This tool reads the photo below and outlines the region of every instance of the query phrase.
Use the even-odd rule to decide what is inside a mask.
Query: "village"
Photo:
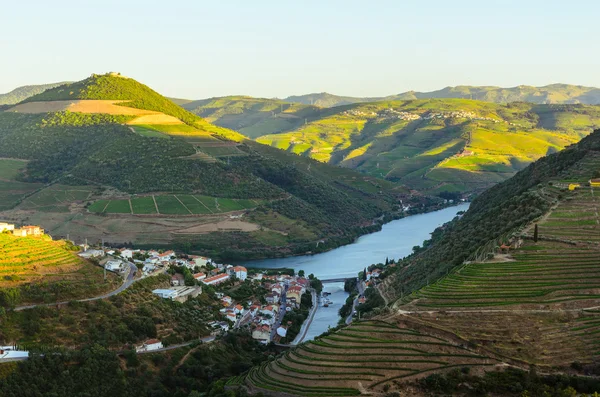
[[[311,286],[312,275],[307,278],[295,274],[289,269],[281,269],[277,272],[257,271],[240,266],[222,264],[202,256],[177,254],[173,251],[145,250],[124,248],[118,249],[103,247],[92,248],[84,244],[78,256],[96,261],[108,271],[123,274],[134,264],[138,271],[137,280],[161,274],[170,274],[170,287],[152,290],[153,294],[163,299],[182,302],[195,298],[203,293],[210,293],[219,303],[219,316],[207,324],[213,336],[227,332],[231,329],[247,328],[256,340],[264,344],[273,343],[290,343],[288,336],[288,327],[295,325],[298,329],[301,325],[285,320],[285,314],[300,310],[303,299],[311,306],[316,302],[316,295]],[[151,340],[138,347],[138,351],[149,351],[163,348],[159,340]]]

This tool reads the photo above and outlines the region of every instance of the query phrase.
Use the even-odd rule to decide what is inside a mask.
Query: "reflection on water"
[[[385,262],[386,258],[401,258],[411,253],[413,246],[422,244],[424,240],[428,239],[435,228],[453,219],[457,212],[464,211],[468,208],[468,204],[461,205],[425,214],[416,215],[393,221],[383,226],[382,230],[359,238],[354,243],[320,254],[245,262],[244,266],[258,268],[277,268],[286,267],[305,271],[307,275],[311,273],[321,279],[356,277],[358,273],[371,264]]]
[[[313,339],[324,332],[327,331],[328,327],[335,327],[338,323],[339,319],[338,312],[350,294],[344,291],[344,283],[326,283],[323,290],[332,294],[327,298],[333,302],[327,307],[322,307],[322,301],[319,307],[318,307],[313,320],[303,341],[308,341]]]
[[[458,211],[467,211],[469,204],[463,204],[456,206],[425,214],[411,216],[403,219],[393,221],[383,226],[381,231],[360,237],[353,243],[321,254],[246,262],[243,266],[258,268],[292,268],[296,270],[304,270],[307,275],[311,273],[321,279],[331,279],[356,277],[358,273],[371,264],[385,262],[386,257],[398,259],[410,254],[413,246],[422,244],[437,227],[453,219]],[[338,312],[340,308],[344,303],[348,294],[343,291],[343,283],[325,284],[324,291],[333,293],[329,298],[334,303],[328,307],[319,307],[303,341],[308,341],[326,331],[329,326],[333,327],[337,325],[339,319]]]

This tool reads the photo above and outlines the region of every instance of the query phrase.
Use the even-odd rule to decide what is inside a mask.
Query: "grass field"
[[[248,199],[236,199],[220,198],[198,195],[180,194],[182,195],[157,195],[131,198],[130,200],[124,199],[109,200],[105,199],[97,200],[88,207],[88,212],[99,213],[131,213],[132,209],[134,214],[157,214],[156,207],[158,207],[158,214],[175,215],[205,214],[229,212],[255,208],[259,205],[259,202]]]
[[[404,325],[398,326],[380,321],[367,321],[358,323],[329,335],[304,344],[275,360],[252,369],[244,380],[256,387],[272,392],[284,392],[302,396],[348,396],[362,394],[359,390],[364,389],[370,392],[378,392],[385,390],[395,382],[406,380],[449,368],[494,366],[497,361],[465,349],[452,342],[408,328]]]

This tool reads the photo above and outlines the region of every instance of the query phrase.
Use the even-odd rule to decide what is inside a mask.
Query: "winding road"
[[[38,304],[28,305],[22,306],[18,306],[13,309],[16,311],[20,311],[37,307],[61,306],[73,301],[81,302],[85,302],[98,300],[105,299],[118,294],[131,286],[135,282],[134,278],[137,271],[137,267],[133,263],[127,262],[129,268],[127,272],[124,276],[124,281],[120,287],[106,294],[94,297],[76,300],[72,300],[52,303]]]

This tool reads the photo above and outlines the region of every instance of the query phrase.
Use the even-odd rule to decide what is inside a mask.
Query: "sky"
[[[104,0],[23,0],[2,3],[0,14],[0,92],[7,92],[21,85],[80,80],[94,73],[116,71],[140,81],[167,96],[192,99],[239,94],[261,97],[280,97],[317,92],[356,96],[385,96],[410,90],[428,91],[456,85],[493,85],[509,87],[523,84],[539,86],[558,82],[600,87],[600,52],[598,46],[600,0],[539,0],[470,1],[336,0],[273,1],[269,0],[174,0],[170,1]]]

